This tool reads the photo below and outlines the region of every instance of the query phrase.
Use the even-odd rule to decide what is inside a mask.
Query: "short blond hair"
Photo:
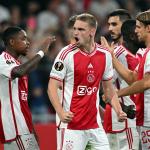
[[[136,18],[136,19],[146,25],[149,25],[150,23],[150,10],[148,10],[143,12],[142,12],[137,15]]]
[[[90,26],[95,28],[96,30],[97,28],[97,21],[95,17],[91,14],[87,13],[81,13],[83,14],[79,14],[76,18],[76,20],[80,20],[88,23]]]

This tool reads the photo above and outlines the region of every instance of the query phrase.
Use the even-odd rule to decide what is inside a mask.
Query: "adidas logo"
[[[88,68],[93,68],[93,65],[90,63],[88,66]]]

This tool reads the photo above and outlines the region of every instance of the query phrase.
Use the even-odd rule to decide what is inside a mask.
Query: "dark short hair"
[[[71,27],[72,29],[76,20],[77,15],[74,15],[70,17],[68,21],[67,27],[70,29]]]
[[[142,12],[137,15],[136,18],[137,20],[141,22],[145,25],[149,25],[150,23],[150,10],[149,10]]]
[[[76,17],[76,20],[80,20],[86,22],[92,27],[96,28],[97,30],[97,21],[95,17],[91,14],[87,13],[83,13],[79,15]]]
[[[10,27],[9,27],[3,32],[2,37],[2,39],[6,47],[9,43],[9,41],[12,37],[13,39],[13,35],[14,36],[20,32],[22,30],[24,30],[22,28],[14,26]]]
[[[109,13],[107,17],[109,20],[110,17],[119,16],[120,20],[123,22],[128,19],[131,19],[131,16],[127,10],[123,9],[116,9],[116,10],[110,13],[110,15]]]
[[[130,35],[135,33],[136,21],[137,20],[129,19],[131,20],[126,20],[122,25],[121,29],[121,33],[123,37],[124,41],[128,41],[130,38],[129,34]]]

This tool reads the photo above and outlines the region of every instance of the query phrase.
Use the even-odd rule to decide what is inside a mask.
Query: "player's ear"
[[[90,36],[94,37],[95,36],[95,32],[96,32],[95,28],[92,28],[90,34]]]
[[[10,45],[14,45],[14,40],[12,39],[10,39],[9,42]]]
[[[150,25],[148,23],[147,27],[149,34],[150,32]]]

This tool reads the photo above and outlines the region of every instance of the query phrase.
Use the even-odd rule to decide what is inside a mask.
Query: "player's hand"
[[[71,120],[72,122],[72,120],[74,116],[74,114],[72,112],[68,111],[67,112],[63,112],[60,117],[60,120],[65,123],[69,123]]]
[[[121,110],[117,115],[118,115],[118,121],[120,122],[124,122],[127,118],[127,114]]]
[[[55,42],[56,40],[55,36],[48,36],[48,37],[44,39],[43,43],[41,44],[40,49],[46,54],[47,53],[49,48],[52,42],[53,44],[54,40]]]
[[[101,36],[100,39],[101,45],[105,47],[109,50],[113,57],[114,53],[114,48],[115,46],[113,41],[109,46],[109,44],[105,37],[103,36]]]

